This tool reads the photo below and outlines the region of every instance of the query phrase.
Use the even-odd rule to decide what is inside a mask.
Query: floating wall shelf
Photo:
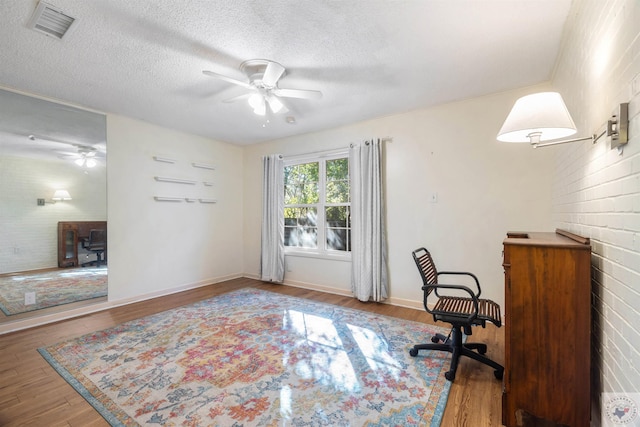
[[[201,199],[186,197],[172,197],[158,196],[154,196],[154,200],[161,202],[182,202],[184,201],[188,203],[193,203],[198,202],[204,204],[213,204],[217,203],[217,199],[207,199],[199,198]]]
[[[175,178],[165,177],[155,176],[154,179],[159,182],[166,182],[184,184],[195,185],[197,181]]]
[[[174,197],[154,196],[154,198],[156,201],[167,202],[181,202],[185,199],[184,198]]]
[[[168,158],[157,156],[153,156],[153,159],[156,161],[166,163],[170,163],[172,164],[176,162],[176,160]]]
[[[193,164],[192,162],[192,166],[198,168],[213,170],[215,170],[215,166],[201,163],[194,162]]]

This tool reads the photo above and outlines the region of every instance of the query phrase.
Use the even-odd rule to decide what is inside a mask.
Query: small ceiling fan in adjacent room
[[[81,167],[88,168],[92,168],[98,165],[99,162],[104,155],[95,148],[89,146],[77,145],[73,144],[76,148],[76,152],[64,152],[58,151],[59,155],[57,156],[62,159],[68,159],[73,161],[77,165]]]
[[[300,89],[290,89],[280,88],[278,85],[279,80],[286,74],[285,68],[279,63],[273,61],[258,59],[245,61],[241,64],[240,69],[247,77],[247,82],[210,71],[204,69],[203,74],[240,86],[251,92],[225,100],[224,102],[231,102],[246,99],[256,115],[265,115],[268,110],[275,114],[280,112],[285,113],[288,111],[281,98],[314,99],[319,99],[323,97],[321,91]]]

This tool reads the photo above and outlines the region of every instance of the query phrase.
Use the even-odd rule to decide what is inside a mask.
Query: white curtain
[[[376,140],[353,146],[350,151],[351,197],[352,235],[352,268],[351,283],[352,291],[357,298],[362,301],[381,301],[387,298],[388,281],[386,243],[384,219],[385,218],[381,168],[381,140]]]
[[[281,283],[284,279],[285,266],[284,247],[284,173],[282,156],[278,154],[263,156],[263,202],[261,256],[261,280]]]

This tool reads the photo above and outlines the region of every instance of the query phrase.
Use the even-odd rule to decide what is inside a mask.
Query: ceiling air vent
[[[41,1],[36,8],[27,26],[48,36],[54,37],[58,39],[62,39],[69,29],[75,20],[75,19],[63,13],[61,9],[42,1]]]

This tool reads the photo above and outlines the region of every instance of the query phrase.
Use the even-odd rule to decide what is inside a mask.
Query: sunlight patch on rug
[[[0,276],[0,309],[8,316],[50,307],[106,296],[107,292],[107,267],[82,267],[30,273]],[[25,304],[25,293],[33,293],[35,297],[35,304]]]
[[[247,288],[90,334],[38,350],[48,362],[112,425],[239,426],[291,425],[296,426],[348,426],[439,425],[451,384],[444,378],[443,368],[448,367],[447,352],[433,352],[430,357],[411,358],[408,351],[414,344],[427,341],[435,332],[446,333],[443,328],[254,289]]]

